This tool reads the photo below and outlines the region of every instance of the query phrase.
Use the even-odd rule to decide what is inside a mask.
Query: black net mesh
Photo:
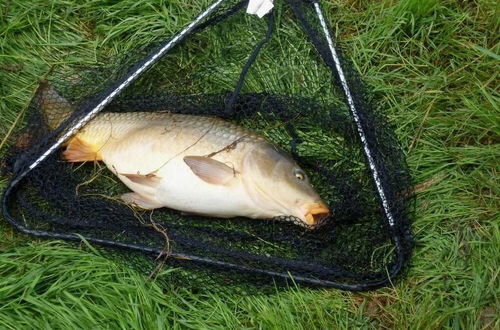
[[[129,190],[104,165],[92,162],[70,164],[62,161],[60,147],[17,182],[18,178],[69,129],[83,118],[116,86],[116,82],[127,78],[137,67],[136,63],[146,61],[151,51],[162,45],[142,47],[119,60],[97,68],[57,68],[46,82],[77,110],[54,130],[49,127],[50,121],[40,110],[41,96],[37,95],[30,104],[31,116],[26,127],[15,138],[6,163],[13,182],[4,196],[4,215],[18,228],[33,235],[74,240],[84,237],[88,241],[127,250],[131,262],[150,271],[152,266],[140,258],[147,257],[169,271],[166,281],[186,286],[206,287],[208,282],[240,287],[286,283],[291,279],[298,283],[361,290],[387,284],[389,278],[397,275],[409,257],[411,241],[407,219],[411,208],[410,179],[403,155],[392,130],[382,115],[373,111],[367,104],[359,78],[345,59],[341,59],[366,138],[395,222],[389,227],[353,117],[345,103],[335,67],[312,3],[291,0],[279,5],[273,15],[280,18],[279,23],[272,19],[258,20],[250,18],[241,11],[246,2],[227,2],[181,44],[177,46],[109,104],[102,112],[123,112],[168,110],[173,113],[216,116],[260,133],[289,152],[309,175],[316,190],[329,205],[332,216],[316,228],[303,228],[294,217],[263,220],[242,218],[222,219],[188,215],[166,208],[144,211],[126,205],[117,197]],[[242,40],[241,45],[224,44],[225,34],[254,30],[252,41]],[[285,32],[265,43],[252,66],[248,60],[259,42],[273,29]],[[288,32],[303,35],[304,44],[290,45],[283,42]],[[53,118],[65,119],[67,104],[57,97],[50,102],[61,110]],[[295,47],[308,49],[308,56],[281,58]],[[248,49],[249,58],[239,58],[233,55],[235,47]],[[313,89],[308,83],[312,70],[316,81],[323,81]],[[245,80],[239,78],[246,63],[248,70]],[[221,63],[221,53],[232,60]]]

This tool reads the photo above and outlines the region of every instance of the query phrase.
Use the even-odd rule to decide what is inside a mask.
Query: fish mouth
[[[321,223],[330,215],[330,211],[329,209],[325,204],[321,203],[312,203],[305,206],[305,221],[307,225],[312,226],[317,225]]]

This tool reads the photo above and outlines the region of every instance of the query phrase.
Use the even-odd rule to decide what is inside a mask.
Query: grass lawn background
[[[411,267],[407,276],[390,287],[367,293],[298,289],[270,296],[247,296],[192,293],[180,288],[164,292],[160,286],[128,268],[109,260],[96,251],[57,241],[41,241],[17,233],[0,218],[0,328],[168,328],[172,327],[287,328],[336,327],[401,328],[414,327],[499,328],[500,253],[499,204],[499,49],[500,7],[495,0],[461,1],[413,0],[324,0],[326,14],[366,83],[377,107],[385,110],[401,141],[416,183],[417,207],[413,228],[416,244]],[[176,32],[193,18],[210,1],[142,1],[4,0],[0,5],[0,154],[5,153],[5,138],[23,124],[23,111],[37,86],[37,82],[52,66],[92,64],[102,55],[122,54],[136,45]],[[280,62],[296,63],[293,51],[306,52],[300,35],[286,31],[277,35],[289,52]],[[241,47],[240,59],[245,59],[250,48]],[[252,76],[249,83],[258,86],[258,77]],[[220,63],[228,62],[223,54],[218,54]],[[242,42],[242,35],[235,35],[233,42]],[[249,45],[263,36],[256,33]],[[0,187],[4,187],[8,179],[0,178]]]

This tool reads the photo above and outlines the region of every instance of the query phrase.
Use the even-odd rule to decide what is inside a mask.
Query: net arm
[[[382,203],[385,215],[391,228],[394,227],[395,223],[394,217],[391,211],[385,191],[380,179],[380,175],[372,155],[372,152],[367,141],[365,132],[363,127],[355,105],[354,100],[345,76],[344,71],[341,65],[339,57],[335,48],[322,11],[318,1],[314,1],[313,4],[329,47],[329,49],[341,82],[342,88],[350,110],[355,122],[358,134],[374,180],[378,194]]]
[[[197,26],[201,25],[202,21],[219,7],[225,0],[216,0],[213,4],[200,13],[194,20],[163,45],[155,50],[133,68],[128,75],[117,81],[107,93],[101,96],[97,100],[93,100],[90,104],[95,104],[86,115],[71,126],[66,131],[61,137],[42,154],[26,169],[18,175],[11,182],[12,186],[16,185],[20,180],[36,167],[66,141],[70,137],[92,119],[112,101],[124,90],[157,62],[170,50],[192,32]]]

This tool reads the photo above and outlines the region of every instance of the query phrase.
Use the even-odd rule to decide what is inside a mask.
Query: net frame
[[[122,248],[160,256],[166,253],[162,249],[92,237],[82,237],[76,234],[58,233],[28,228],[10,214],[8,204],[17,185],[31,172],[59,148],[70,137],[92,119],[118,96],[122,92],[165,55],[170,50],[189,36],[197,29],[202,29],[204,25],[208,25],[207,18],[228,0],[216,0],[213,4],[200,13],[191,23],[157,48],[136,65],[124,76],[109,87],[105,92],[101,93],[82,105],[79,110],[87,113],[84,117],[73,123],[60,138],[40,155],[26,168],[16,172],[10,181],[3,195],[2,202],[2,211],[5,218],[12,226],[21,232],[37,237],[62,239],[72,241],[84,240],[101,245]],[[394,216],[391,206],[390,198],[387,194],[377,163],[374,159],[372,148],[367,138],[366,128],[358,111],[359,101],[352,92],[351,85],[347,78],[342,64],[341,53],[335,46],[322,10],[318,0],[303,0],[314,7],[328,50],[328,54],[321,54],[339,82],[347,105],[351,113],[367,164],[369,168],[385,217],[392,241],[395,247],[396,260],[388,271],[386,277],[362,283],[349,284],[338,282],[318,279],[310,277],[294,276],[293,280],[299,283],[316,286],[330,287],[353,291],[362,291],[372,289],[389,284],[402,270],[409,258],[412,242],[412,237],[408,227],[398,222],[398,217]],[[275,278],[290,279],[290,274],[283,272],[277,272],[240,265],[210,258],[173,252],[169,252],[168,256],[180,260],[188,260],[198,263],[234,270],[269,276]],[[240,9],[248,2],[240,1],[223,15],[211,19],[212,23],[221,20]],[[306,21],[301,19],[300,7],[292,7],[307,33]]]

